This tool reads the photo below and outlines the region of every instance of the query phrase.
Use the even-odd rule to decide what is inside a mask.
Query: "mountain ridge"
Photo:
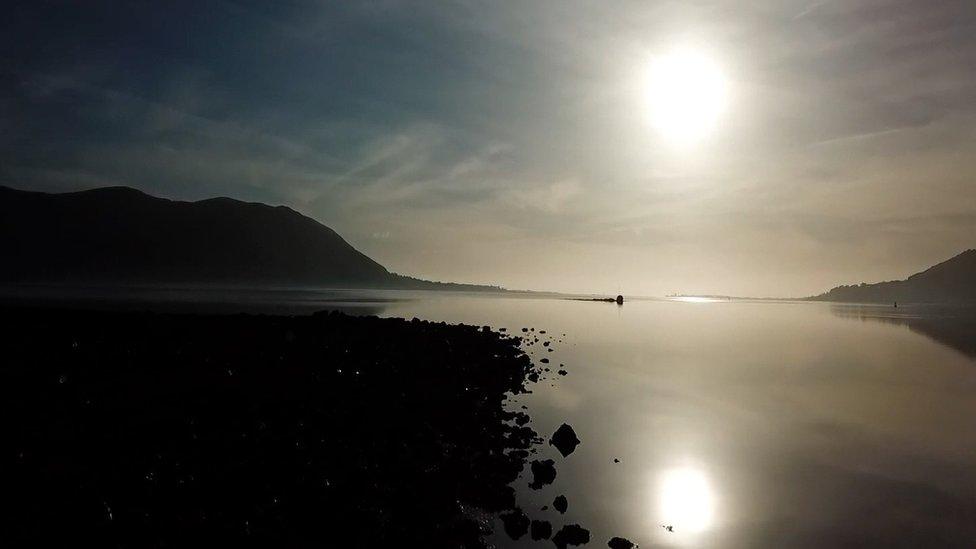
[[[806,300],[845,302],[885,303],[901,302],[906,303],[976,303],[976,249],[968,249],[952,257],[901,280],[838,286],[822,294],[805,298]]]
[[[406,289],[441,289],[475,291],[502,291],[499,287],[426,281],[394,273],[350,245],[333,229],[288,207],[219,197],[195,201],[183,201],[157,197],[128,186],[105,187],[62,193],[45,193],[0,186],[0,245],[8,265],[0,273],[0,281],[11,283],[216,284],[288,284],[312,286]]]

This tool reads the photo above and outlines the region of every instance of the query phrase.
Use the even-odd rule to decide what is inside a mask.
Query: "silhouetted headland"
[[[969,249],[952,258],[902,280],[883,282],[871,284],[864,283],[836,287],[823,294],[808,298],[808,300],[861,303],[883,303],[893,305],[897,302],[904,303],[976,303],[976,250]]]
[[[244,202],[228,198],[216,198],[194,202],[175,201],[154,197],[132,188],[112,187],[58,194],[22,191],[0,186],[0,241],[4,254],[4,268],[0,270],[0,282],[20,284],[102,284],[119,285],[150,284],[259,285],[481,291],[502,291],[499,287],[425,281],[393,273],[354,248],[330,228],[287,207]]]

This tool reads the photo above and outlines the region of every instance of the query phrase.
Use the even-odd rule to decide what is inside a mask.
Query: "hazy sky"
[[[919,0],[592,2],[561,0],[490,2],[465,1],[271,2],[259,1],[23,3],[0,20],[0,183],[24,189],[65,190],[125,184],[168,198],[197,199],[221,195],[290,206],[334,228],[360,250],[397,272],[433,279],[499,284],[506,287],[658,295],[670,292],[787,296],[815,294],[839,283],[899,278],[976,245],[976,2]],[[691,50],[716,66],[724,78],[725,102],[714,128],[693,143],[677,144],[653,125],[647,83],[652,61],[676,49]]]

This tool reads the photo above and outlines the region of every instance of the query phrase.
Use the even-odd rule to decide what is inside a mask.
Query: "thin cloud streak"
[[[0,180],[20,188],[64,189],[126,183],[163,196],[185,199],[224,195],[291,206],[331,226],[392,270],[440,279],[488,283],[523,288],[658,294],[692,287],[716,293],[795,296],[819,292],[839,280],[872,280],[972,248],[973,176],[976,39],[976,14],[968,2],[755,2],[745,5],[675,2],[517,2],[503,6],[464,1],[433,5],[399,2],[273,5],[225,2],[210,14],[184,2],[140,16],[98,2],[45,19],[62,33],[40,44],[36,7],[26,4],[13,10],[0,43],[11,54],[0,68],[0,128]],[[678,43],[695,45],[716,58],[730,78],[730,105],[715,133],[689,152],[679,154],[649,124],[642,79],[649,57]]]

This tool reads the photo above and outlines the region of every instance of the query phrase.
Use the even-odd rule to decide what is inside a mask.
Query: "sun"
[[[659,133],[672,142],[679,144],[686,144],[698,141],[713,130],[726,106],[727,98],[727,84],[725,76],[716,63],[704,53],[688,49],[679,49],[652,58],[648,74],[646,95],[652,124]]]

